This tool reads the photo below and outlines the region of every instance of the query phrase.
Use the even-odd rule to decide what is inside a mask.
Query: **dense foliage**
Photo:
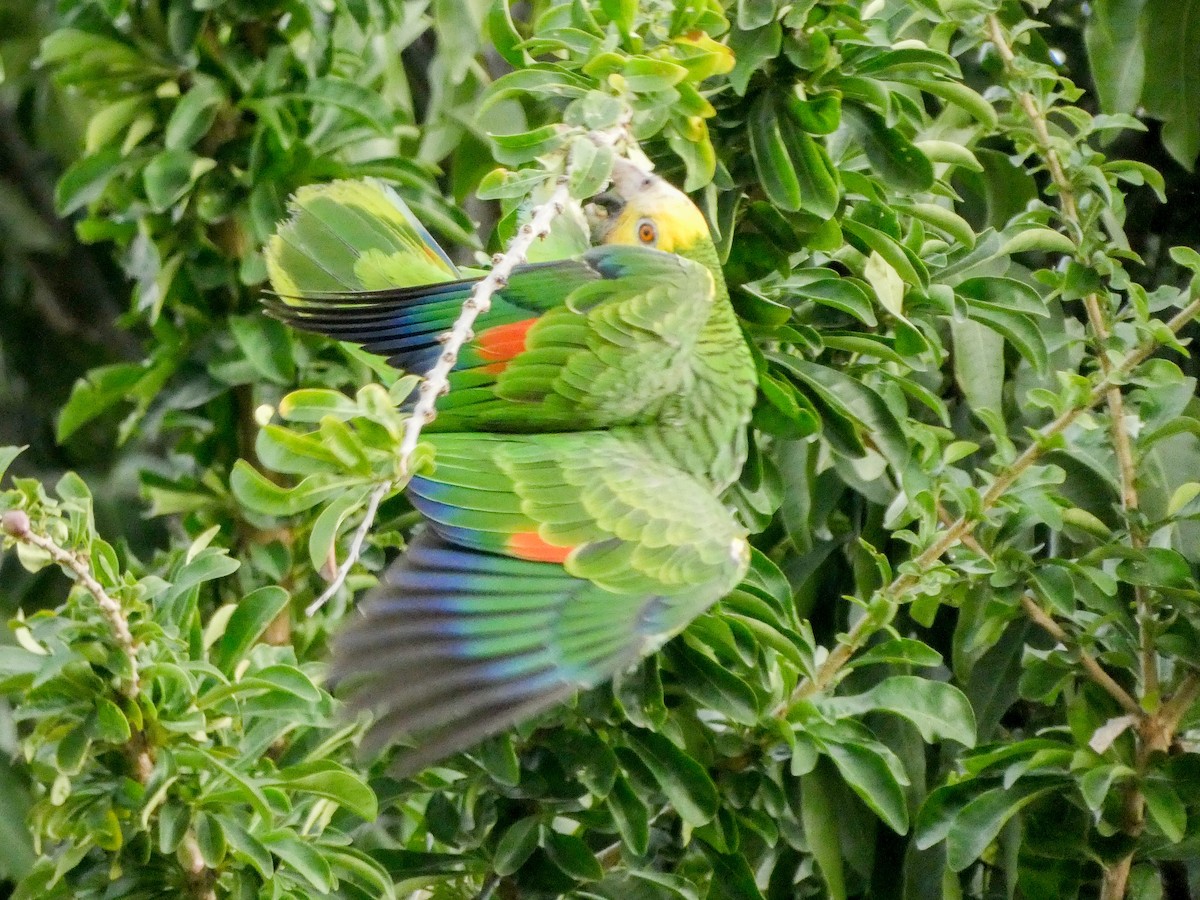
[[[11,0],[0,13],[0,223],[3,441],[30,448],[1,450],[5,607],[14,624],[0,649],[0,807],[29,813],[0,821],[0,871],[19,897],[538,897],[1186,897],[1200,893],[1200,761],[1195,744],[1200,652],[1200,410],[1185,344],[1200,302],[1200,253],[1188,205],[1200,137],[1200,1],[822,0],[491,2],[484,0]],[[603,185],[612,157],[586,135],[626,124],[660,171],[693,193],[710,219],[761,375],[750,465],[728,498],[756,534],[753,571],[735,592],[638,670],[474,751],[403,782],[353,752],[359,733],[321,683],[328,638],[416,519],[394,486],[346,590],[315,617],[302,613],[342,558],[376,485],[394,478],[402,419],[395,406],[415,385],[363,353],[288,330],[261,314],[262,250],[295,187],[337,177],[385,178],[464,262],[502,247],[528,205],[561,173],[580,200]]]

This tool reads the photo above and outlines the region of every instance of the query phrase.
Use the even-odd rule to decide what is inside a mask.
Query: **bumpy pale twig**
[[[0,520],[0,530],[17,541],[36,547],[47,553],[55,562],[67,568],[73,576],[95,599],[110,628],[118,646],[126,658],[129,669],[128,677],[120,683],[120,692],[130,700],[136,700],[140,693],[140,671],[137,655],[138,647],[133,637],[124,611],[118,601],[109,595],[92,573],[87,563],[79,556],[62,547],[49,537],[33,530],[27,513],[22,510],[9,510]],[[149,780],[154,764],[144,733],[136,730],[125,747],[138,781],[144,784]]]
[[[27,514],[20,510],[13,510],[4,515],[0,526],[4,532],[16,540],[37,547],[45,552],[57,563],[69,569],[77,582],[83,586],[95,599],[109,625],[118,645],[126,657],[129,668],[129,676],[122,686],[122,692],[132,700],[140,693],[140,680],[137,656],[137,646],[131,633],[124,611],[116,600],[109,595],[93,575],[89,567],[80,557],[60,546],[49,537],[33,531]]]
[[[569,190],[565,177],[560,179],[551,197],[536,208],[529,222],[522,226],[505,252],[495,257],[491,271],[475,285],[451,331],[446,334],[443,351],[436,365],[426,375],[419,389],[419,399],[407,423],[400,449],[400,469],[407,474],[423,427],[435,418],[437,398],[448,391],[448,377],[464,344],[472,338],[475,319],[490,309],[492,295],[505,287],[514,268],[525,261],[528,251],[536,240],[546,236],[554,219],[563,212],[569,199]]]

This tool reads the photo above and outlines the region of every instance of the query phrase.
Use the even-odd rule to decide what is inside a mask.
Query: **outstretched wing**
[[[634,422],[665,396],[678,390],[689,376],[691,355],[714,298],[713,276],[702,266],[674,255],[643,248],[607,245],[574,258],[518,266],[458,358],[448,399],[439,405],[437,429],[531,432],[584,429]],[[277,296],[264,301],[270,313],[293,326],[359,344],[404,370],[421,374],[432,367],[476,279],[462,279],[396,195],[373,183],[340,182],[303,190],[292,204],[292,214],[268,246],[269,270]]]
[[[636,444],[605,433],[514,437],[435,435],[436,470],[411,482],[409,496],[431,522],[362,607],[363,615],[337,640],[334,673],[359,685],[352,701],[379,713],[368,741],[378,746],[400,736],[415,739],[419,749],[399,761],[410,772],[533,715],[583,687],[597,684],[656,648],[734,586],[744,572],[748,555],[744,531],[729,512],[698,480],[656,460]]]

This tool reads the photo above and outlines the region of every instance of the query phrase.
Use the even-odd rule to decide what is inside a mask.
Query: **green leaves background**
[[[82,558],[126,610],[140,649],[141,695],[121,691],[128,669],[92,599],[27,544],[5,543],[2,604],[15,623],[0,651],[0,804],[31,813],[0,865],[18,896],[314,896],[833,897],[1094,896],[1122,870],[1134,896],[1159,896],[1165,884],[1199,883],[1194,728],[1199,428],[1192,361],[1166,352],[1135,369],[1122,388],[1140,506],[1128,513],[1106,407],[1079,416],[1068,430],[1036,432],[1086,404],[1098,373],[1146,342],[1174,343],[1165,321],[1195,296],[1196,242],[1184,169],[1195,161],[1192,20],[1187,2],[1000,3],[987,0],[491,4],[482,2],[127,0],[18,1],[1,10],[0,154],[11,164],[0,181],[3,432],[11,474],[0,503]],[[545,178],[564,172],[577,198],[603,183],[612,159],[584,136],[625,121],[660,170],[694,193],[712,224],[761,374],[750,464],[728,499],[758,534],[748,579],[653,660],[543,718],[404,783],[351,751],[358,732],[321,683],[328,636],[416,520],[400,496],[389,498],[346,591],[314,619],[301,614],[347,546],[374,485],[393,476],[402,400],[415,385],[363,354],[287,331],[259,313],[261,250],[295,187],[326,178],[372,176],[390,181],[464,264],[503,244]],[[976,523],[973,541],[920,568],[910,562],[959,515]],[[992,504],[986,490],[1031,445],[1041,456]],[[1082,307],[1094,299],[1111,329],[1099,340]],[[1146,738],[1149,719],[1171,723],[1166,747]]]

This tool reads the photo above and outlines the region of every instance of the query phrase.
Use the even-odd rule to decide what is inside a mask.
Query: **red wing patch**
[[[567,558],[574,548],[551,545],[542,539],[536,531],[515,533],[507,540],[507,549],[512,555],[525,560],[542,562],[563,563]]]
[[[528,331],[538,321],[537,317],[529,319],[489,328],[476,335],[475,343],[479,357],[491,364],[483,367],[484,371],[495,374],[503,371],[509,362],[525,350]]]

